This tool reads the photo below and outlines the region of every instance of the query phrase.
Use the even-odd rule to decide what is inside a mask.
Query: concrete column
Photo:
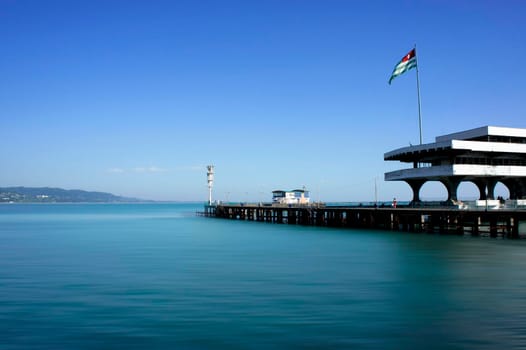
[[[522,199],[526,198],[526,180],[522,179],[517,179],[516,181],[517,185],[516,194],[516,199]]]
[[[516,181],[512,179],[508,179],[510,180],[501,180],[501,181],[508,189],[510,196],[509,194],[509,199],[513,200],[520,199],[518,187]]]
[[[479,200],[485,200],[487,199],[486,190],[486,184],[484,181],[478,180],[477,181],[473,181],[473,182],[477,187],[479,190]]]
[[[413,196],[412,203],[417,203],[421,202],[419,194],[422,187],[426,182],[428,180],[416,179],[412,179],[408,180],[404,180],[411,188],[413,192]]]
[[[494,192],[497,182],[495,179],[491,179],[491,178],[487,180],[487,199],[491,200],[495,199]]]
[[[457,201],[457,191],[458,187],[461,182],[461,180],[456,178],[451,177],[449,178],[445,178],[440,180],[440,181],[446,188],[448,192],[448,197],[447,202],[452,203],[450,202]]]

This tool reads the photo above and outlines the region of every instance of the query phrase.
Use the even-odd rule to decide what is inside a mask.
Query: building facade
[[[276,204],[306,204],[310,203],[309,192],[304,189],[298,189],[290,191],[276,190],[272,192],[273,195],[272,202]]]
[[[480,200],[494,200],[494,191],[496,184],[500,182],[508,188],[511,200],[526,198],[526,129],[485,126],[474,129],[437,137],[434,143],[406,147],[397,149],[384,154],[384,161],[398,161],[412,165],[412,167],[385,173],[385,181],[404,181],[409,184],[413,192],[413,203],[420,202],[420,190],[427,181],[440,181],[448,191],[448,202],[457,202],[457,190],[460,183],[467,181],[474,183],[478,187]]]

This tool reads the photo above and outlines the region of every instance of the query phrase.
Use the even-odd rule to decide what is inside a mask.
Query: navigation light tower
[[[214,166],[212,165],[208,165],[207,168],[207,180],[208,184],[209,194],[208,204],[211,205],[212,203],[212,190],[214,178]]]

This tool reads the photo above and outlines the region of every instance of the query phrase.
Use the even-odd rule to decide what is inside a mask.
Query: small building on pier
[[[309,191],[302,189],[297,189],[290,191],[276,190],[272,192],[273,195],[272,202],[276,204],[307,204],[310,202]]]
[[[526,129],[486,126],[478,128],[437,137],[433,143],[411,146],[397,149],[384,154],[384,161],[398,161],[413,165],[409,168],[385,173],[385,181],[406,181],[413,191],[412,203],[420,202],[420,190],[427,181],[440,181],[448,191],[448,202],[453,203],[457,201],[457,190],[461,182],[470,181],[478,187],[480,200],[493,200],[495,187],[498,182],[506,186],[509,192],[511,200],[518,200],[526,198]]]

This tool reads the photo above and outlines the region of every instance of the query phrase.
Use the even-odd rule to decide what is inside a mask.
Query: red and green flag
[[[404,56],[401,60],[395,67],[389,80],[389,84],[391,84],[391,81],[395,78],[409,70],[417,67],[416,53],[416,49],[412,49],[409,53]]]

